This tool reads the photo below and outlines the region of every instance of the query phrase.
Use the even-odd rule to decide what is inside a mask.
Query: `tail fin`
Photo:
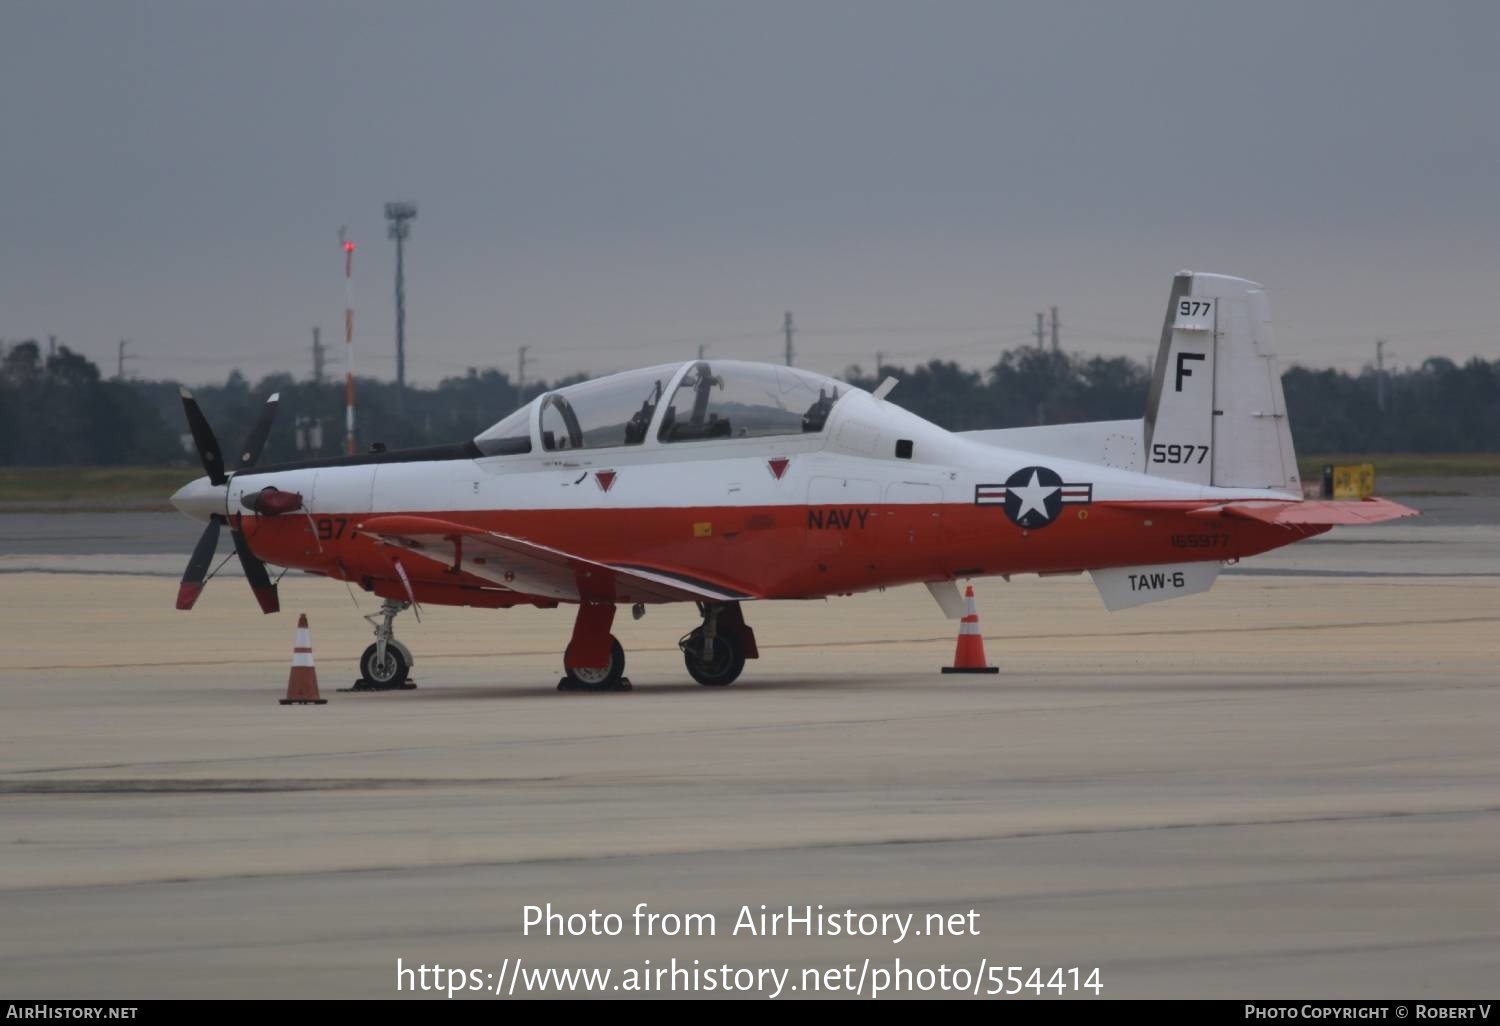
[[[1244,279],[1182,271],[1174,279],[1144,420],[1144,449],[1147,473],[1205,485],[1286,491],[1300,498],[1301,488],[1274,347],[1268,298],[1262,286]]]

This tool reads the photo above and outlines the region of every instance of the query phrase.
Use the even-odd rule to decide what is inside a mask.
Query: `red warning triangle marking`
[[[595,476],[598,484],[602,491],[607,492],[611,489],[616,477],[616,471],[598,471]]]
[[[789,464],[789,458],[781,457],[773,458],[768,461],[769,468],[774,477],[778,480],[782,478]]]

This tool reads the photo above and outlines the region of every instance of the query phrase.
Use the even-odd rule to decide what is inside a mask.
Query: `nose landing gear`
[[[365,650],[360,659],[361,676],[350,690],[364,691],[411,690],[417,687],[408,677],[414,658],[409,649],[394,637],[393,624],[396,615],[408,608],[411,603],[385,599],[379,612],[364,617],[373,627],[376,641]]]

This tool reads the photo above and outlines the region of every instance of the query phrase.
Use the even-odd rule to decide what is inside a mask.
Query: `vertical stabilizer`
[[[1276,359],[1268,299],[1262,286],[1248,280],[1218,275],[1181,272],[1174,280],[1144,420],[1144,450],[1148,474],[1212,486],[1282,490],[1300,497],[1301,489]]]

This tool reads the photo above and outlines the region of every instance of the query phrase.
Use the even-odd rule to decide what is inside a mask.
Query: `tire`
[[[564,660],[566,677],[575,684],[586,687],[599,688],[611,687],[619,684],[623,677],[625,665],[625,655],[619,642],[611,634],[611,661],[607,667],[595,668],[573,668],[566,665],[568,661],[565,653]]]
[[[406,681],[410,668],[406,658],[399,648],[393,644],[387,644],[384,664],[376,663],[377,645],[372,643],[363,653],[360,660],[360,670],[364,679],[382,688],[397,688]]]
[[[703,658],[703,632],[701,627],[692,632],[681,644],[686,668],[695,681],[704,686],[723,687],[732,684],[739,676],[744,668],[745,658],[743,647],[737,636],[718,633],[714,636],[712,658],[705,662]]]

